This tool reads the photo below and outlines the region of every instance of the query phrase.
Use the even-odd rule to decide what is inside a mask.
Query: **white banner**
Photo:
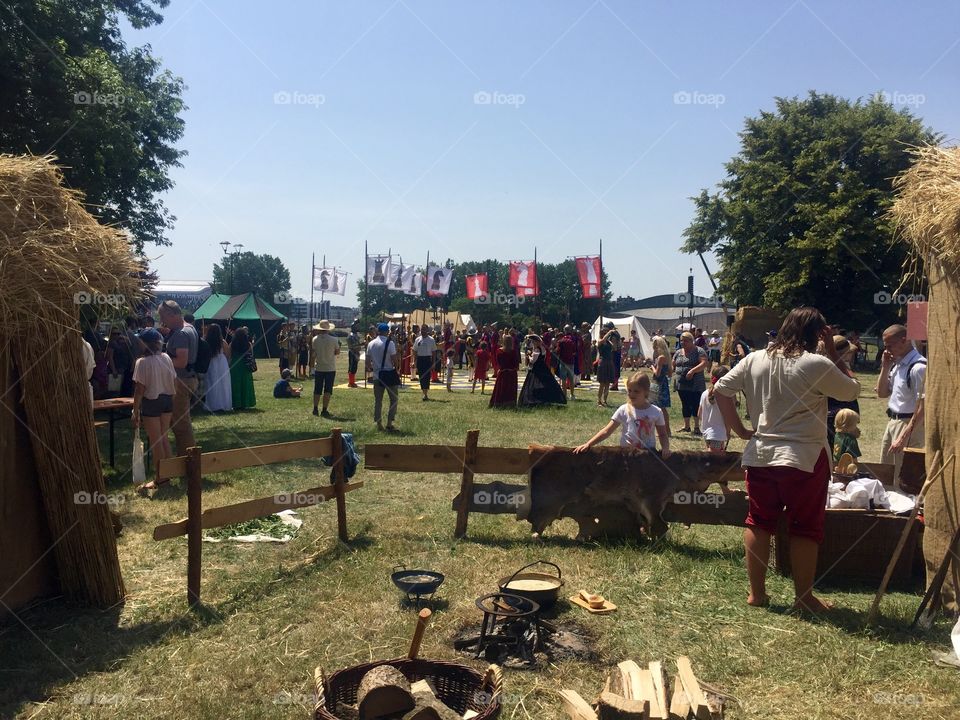
[[[449,292],[453,273],[452,269],[443,268],[432,265],[428,267],[427,276],[427,294],[433,296],[447,295]]]
[[[369,285],[374,286],[387,286],[393,274],[390,255],[371,255],[367,257],[366,280]]]

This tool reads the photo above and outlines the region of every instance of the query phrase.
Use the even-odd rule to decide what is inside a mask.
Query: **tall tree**
[[[157,10],[167,6],[170,0],[6,0],[0,7],[0,151],[12,153],[55,154],[70,186],[84,191],[90,210],[105,222],[127,229],[138,252],[146,243],[169,244],[164,234],[175,220],[158,196],[173,186],[168,169],[179,165],[184,152],[173,147],[183,134],[183,81],[162,68],[147,46],[128,49],[120,34],[120,22],[123,17],[135,28],[144,28],[163,21]]]
[[[807,98],[776,99],[776,110],[745,120],[740,152],[725,165],[727,174],[714,195],[704,189],[694,200],[695,216],[684,234],[683,251],[691,253],[713,250],[719,258],[719,292],[743,305],[760,305],[783,311],[802,304],[816,305],[833,321],[860,328],[895,315],[895,308],[876,301],[874,294],[898,287],[907,246],[894,240],[892,223],[885,213],[893,200],[892,179],[909,165],[908,146],[939,141],[939,136],[906,110],[898,111],[875,95],[864,102],[811,92]]]
[[[289,292],[291,285],[289,271],[278,257],[267,254],[257,255],[252,252],[227,255],[222,263],[213,265],[213,285],[217,291],[235,294],[254,292],[269,302],[281,302],[275,296]]]

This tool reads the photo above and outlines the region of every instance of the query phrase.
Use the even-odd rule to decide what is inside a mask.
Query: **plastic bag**
[[[144,461],[144,445],[139,435],[134,438],[133,445],[131,467],[133,482],[137,484],[141,484],[146,482]]]

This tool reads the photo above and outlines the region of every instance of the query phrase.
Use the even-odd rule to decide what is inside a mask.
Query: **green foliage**
[[[13,153],[56,154],[69,185],[84,192],[91,211],[105,222],[129,230],[132,245],[140,252],[146,243],[169,244],[163,234],[175,221],[158,196],[173,186],[167,171],[186,153],[173,147],[183,134],[183,81],[162,68],[148,47],[127,48],[119,30],[122,16],[135,28],[147,27],[163,21],[156,9],[165,7],[170,0],[11,0],[0,5],[0,151]]]
[[[909,166],[908,147],[938,140],[938,135],[905,110],[898,111],[878,97],[856,102],[813,92],[805,99],[776,99],[776,110],[745,121],[739,154],[726,163],[727,178],[719,183],[720,193],[702,192],[694,199],[695,217],[684,233],[683,251],[691,253],[713,250],[719,256],[719,292],[743,305],[760,305],[783,311],[804,304],[818,306],[832,322],[862,328],[895,315],[896,306],[875,304],[874,293],[899,287],[907,246],[894,240],[893,227],[886,213],[893,200],[892,179]]]
[[[508,296],[513,298],[513,290],[509,286],[509,263],[491,260],[457,262],[448,259],[443,266],[453,268],[454,274],[449,298],[416,297],[390,291],[383,287],[370,287],[367,302],[367,317],[372,318],[383,312],[407,312],[420,308],[439,307],[469,314],[477,324],[497,322],[524,327],[532,326],[536,317],[550,324],[572,321],[593,320],[600,312],[600,299],[583,299],[574,261],[566,260],[558,264],[538,262],[537,269],[540,296],[516,298],[516,302],[501,302]],[[489,296],[496,302],[478,303],[466,296],[465,276],[487,272]],[[609,307],[611,297],[609,280],[605,271],[603,275],[604,306]],[[365,281],[361,278],[358,282],[358,304],[363,305]]]
[[[272,303],[277,294],[289,292],[291,286],[289,271],[278,257],[267,254],[257,255],[252,252],[227,255],[222,263],[213,265],[213,285],[217,292],[236,294],[251,292]]]

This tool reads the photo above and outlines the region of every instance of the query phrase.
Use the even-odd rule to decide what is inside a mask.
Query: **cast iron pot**
[[[501,592],[520,596],[532,600],[540,605],[540,609],[546,609],[555,604],[559,597],[560,588],[565,584],[561,577],[561,570],[556,564],[543,560],[539,560],[522,567],[511,576],[500,579],[499,588]],[[539,590],[528,590],[511,587],[509,584],[517,580],[536,580],[548,582],[552,587]],[[556,569],[556,574],[537,572],[523,572],[537,564],[547,564]]]

